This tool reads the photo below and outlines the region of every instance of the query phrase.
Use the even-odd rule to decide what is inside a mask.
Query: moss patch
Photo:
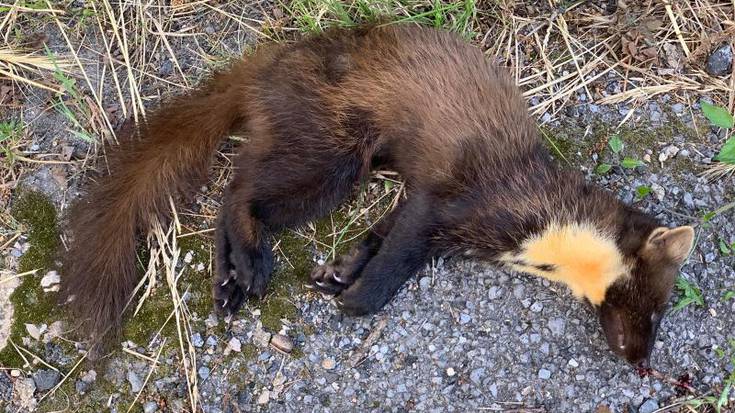
[[[213,259],[212,252],[214,248],[212,240],[200,235],[178,239],[179,245],[181,249],[182,259],[189,253],[191,253],[192,259],[190,264],[184,264],[188,267],[184,270],[180,283],[186,290],[187,287],[191,298],[188,302],[189,310],[200,317],[205,318],[213,309],[214,303],[211,290],[212,275],[209,271],[210,265],[214,267],[214,262],[209,262]],[[204,267],[203,271],[198,271],[191,265],[196,266],[203,263]]]
[[[19,345],[26,334],[25,324],[30,323],[34,324],[49,323],[49,316],[56,311],[56,294],[43,292],[40,282],[46,272],[53,268],[56,254],[59,243],[59,234],[57,224],[57,212],[52,202],[42,193],[31,191],[21,191],[20,195],[13,204],[11,214],[23,227],[26,233],[30,248],[20,259],[18,271],[20,273],[36,270],[35,274],[26,275],[10,297],[14,309],[13,322],[10,332],[10,340]],[[0,353],[0,366],[20,368],[24,362],[10,343]]]
[[[578,125],[574,119],[568,119],[561,125],[552,127],[543,125],[540,129],[543,141],[552,155],[563,163],[567,162],[572,166],[584,165],[590,167],[598,166],[593,164],[591,155],[596,152],[599,156],[598,163],[619,164],[623,157],[630,157],[635,159],[642,160],[646,150],[650,149],[653,153],[651,162],[646,164],[646,167],[659,171],[661,167],[657,160],[658,152],[662,147],[673,143],[675,136],[683,136],[687,142],[698,141],[697,132],[684,124],[675,115],[668,117],[673,120],[653,129],[648,125],[624,125],[619,128],[599,121],[593,121],[592,126],[588,130],[586,125]],[[665,169],[677,172],[690,171],[694,169],[691,159],[676,157],[666,162]],[[621,153],[614,154],[608,145],[609,138],[617,134],[625,144]]]
[[[201,263],[207,268],[210,259],[209,252],[212,247],[212,242],[204,236],[192,236],[179,239],[179,245],[181,252],[180,260],[185,267],[178,283],[181,295],[187,290],[189,297],[187,303],[189,310],[202,318],[206,317],[212,309],[213,303],[211,292],[211,277],[204,271],[196,271],[192,266]],[[173,311],[173,304],[169,290],[164,280],[159,279],[154,291],[146,299],[138,314],[134,317],[130,317],[124,324],[123,336],[139,345],[147,345],[149,341],[162,327]],[[162,330],[162,335],[169,337],[176,337],[176,323],[172,317]],[[190,263],[184,263],[183,259],[190,252],[192,257]],[[147,258],[142,256],[147,254],[147,248],[145,254],[141,253],[141,262],[147,262]],[[137,298],[133,304],[137,305]]]
[[[261,311],[261,322],[266,329],[275,332],[280,330],[282,323],[281,319],[295,320],[298,316],[298,310],[290,299],[292,295],[302,290],[303,284],[307,281],[313,265],[311,248],[308,241],[291,232],[284,232],[280,237],[279,248],[283,253],[280,258],[268,287],[269,293],[264,300],[254,299],[250,301]]]
[[[332,259],[332,254],[337,255],[345,253],[358,241],[350,239],[357,236],[366,229],[365,217],[353,221],[352,217],[342,209],[332,213],[330,217],[322,219],[314,223],[315,232],[313,236],[313,240],[309,240],[291,231],[286,231],[279,236],[278,262],[272,279],[269,285],[269,293],[264,300],[252,300],[252,304],[261,310],[260,320],[265,328],[273,332],[279,331],[282,325],[282,319],[293,321],[298,317],[298,310],[291,300],[292,296],[301,292],[305,283],[309,282],[309,276],[315,264],[312,258],[319,249],[329,255],[326,259]],[[367,204],[365,191],[361,191],[355,203],[351,204],[353,211],[360,211],[362,206]],[[386,202],[375,207],[375,213],[388,206]]]

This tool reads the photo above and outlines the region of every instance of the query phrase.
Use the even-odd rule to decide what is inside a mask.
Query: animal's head
[[[680,267],[686,258],[693,244],[694,234],[692,227],[684,226],[671,229],[663,227],[656,228],[647,235],[632,253],[630,274],[619,279],[607,289],[604,300],[599,307],[599,315],[608,344],[613,351],[638,367],[648,367],[648,362],[660,322],[667,308],[669,299]]]

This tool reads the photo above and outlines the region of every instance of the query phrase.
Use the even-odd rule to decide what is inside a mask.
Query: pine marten
[[[579,173],[558,168],[539,139],[538,130],[516,85],[504,70],[491,64],[481,51],[449,32],[413,26],[387,25],[344,30],[336,29],[289,44],[269,44],[213,76],[193,93],[171,99],[138,128],[138,139],[113,148],[108,156],[109,174],[98,178],[70,213],[71,240],[63,267],[62,293],[96,339],[111,329],[119,331],[123,311],[139,278],[136,272],[136,239],[149,230],[152,216],[165,216],[169,197],[189,194],[202,183],[219,144],[229,134],[245,134],[250,141],[242,145],[234,162],[234,175],[226,191],[216,227],[216,272],[212,289],[217,309],[235,314],[249,296],[263,297],[274,266],[270,237],[286,227],[298,227],[329,213],[350,195],[356,183],[379,164],[394,169],[405,179],[408,196],[349,253],[315,269],[311,275],[314,289],[335,295],[340,309],[348,315],[366,315],[380,310],[412,275],[438,254],[462,254],[566,284],[575,296],[596,306],[608,342],[613,351],[636,365],[646,364],[676,276],[693,243],[692,227],[665,228],[650,216],[620,202],[609,193],[586,182]]]

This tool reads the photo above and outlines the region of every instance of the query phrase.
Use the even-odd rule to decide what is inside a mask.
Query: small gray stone
[[[12,392],[12,398],[15,404],[19,405],[21,407],[21,411],[34,411],[37,404],[37,400],[33,396],[36,390],[36,386],[33,379],[29,378],[22,378],[15,381]]]
[[[502,291],[500,287],[496,286],[492,286],[488,291],[488,297],[490,300],[494,300],[502,296]]]
[[[198,372],[199,376],[202,380],[206,380],[209,376],[210,374],[210,370],[208,367],[204,366],[203,366],[198,369]]]
[[[77,393],[82,394],[86,393],[89,390],[90,386],[91,388],[90,383],[86,382],[83,380],[77,380],[75,383],[75,388],[77,392]]]
[[[551,332],[553,336],[558,336],[563,335],[565,330],[565,325],[566,321],[562,318],[554,318],[548,321],[548,327]]]
[[[145,403],[143,407],[144,413],[153,413],[157,411],[158,407],[157,403],[152,401],[149,401]]]
[[[514,287],[513,292],[514,297],[519,300],[523,300],[525,297],[525,289],[523,285],[519,284]]]
[[[200,333],[194,333],[191,338],[192,344],[195,347],[199,348],[203,346],[204,342],[203,338],[202,338]]]
[[[694,208],[695,205],[694,202],[692,194],[688,192],[686,192],[683,197],[683,201],[686,207],[687,206],[689,208]]]
[[[714,76],[723,76],[731,72],[733,60],[733,52],[729,44],[723,44],[710,54],[707,60],[706,67],[707,73]]]
[[[537,301],[533,303],[530,308],[531,311],[536,313],[540,312],[543,308],[543,304],[541,302]]]
[[[131,386],[131,390],[133,393],[137,393],[141,390],[143,385],[141,381],[135,372],[131,370],[129,370],[127,374],[127,380],[130,384]]]
[[[470,322],[471,321],[471,317],[468,314],[462,313],[460,315],[460,324],[466,324]]]
[[[271,340],[271,334],[263,329],[256,329],[253,333],[252,339],[254,344],[259,347],[267,347]]]
[[[480,386],[482,377],[485,375],[485,369],[483,368],[478,368],[473,370],[472,370],[470,374],[470,378],[473,383]]]
[[[542,379],[546,380],[550,378],[551,376],[551,372],[548,370],[543,368],[539,370],[538,375],[539,378]]]
[[[639,413],[653,413],[653,412],[658,410],[659,406],[658,402],[654,399],[647,399],[639,408]]]
[[[493,384],[489,386],[489,390],[494,399],[495,398],[496,398],[498,394],[497,384]]]
[[[59,382],[60,378],[59,372],[52,370],[40,370],[33,374],[33,379],[35,383],[36,387],[38,391],[46,391],[51,389]]]
[[[672,105],[671,108],[674,113],[682,113],[684,110],[684,105],[681,103],[676,103]]]
[[[429,289],[431,285],[431,278],[429,277],[424,277],[419,280],[419,285],[421,289],[421,290],[425,291]]]
[[[212,328],[216,327],[219,323],[219,319],[213,314],[210,314],[205,321],[205,324],[207,328]]]

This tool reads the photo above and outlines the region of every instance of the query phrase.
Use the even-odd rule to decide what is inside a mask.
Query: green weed
[[[59,68],[55,57],[47,47],[46,50],[47,57],[53,62],[54,66],[53,76],[60,84],[69,98],[68,100],[64,99],[64,95],[58,96],[54,104],[55,109],[66,118],[69,123],[73,126],[69,131],[75,136],[81,139],[89,142],[94,141],[92,137],[85,129],[77,114],[67,103],[68,102],[78,111],[85,124],[90,122],[88,122],[92,115],[89,107],[83,103],[84,101],[83,97],[76,85],[76,80],[70,77]]]
[[[405,23],[409,22],[451,30],[468,39],[475,36],[474,26],[476,15],[476,5],[475,0],[440,1],[394,0],[352,0],[348,1],[332,0],[296,0],[286,7],[288,11],[293,17],[297,27],[305,32],[318,32],[330,27],[353,27],[361,24],[372,23]]]
[[[700,289],[694,284],[682,277],[678,277],[676,281],[676,286],[680,293],[679,301],[673,307],[674,310],[680,310],[685,307],[693,304],[700,307],[704,306],[704,300]]]
[[[619,134],[613,134],[608,140],[608,146],[615,156],[619,158],[622,153],[624,148],[624,144],[623,140]],[[637,159],[627,156],[618,162],[618,165],[626,169],[635,169],[636,167],[645,166],[643,162]],[[609,163],[601,163],[595,168],[595,172],[600,175],[605,175],[611,170],[614,165]],[[650,187],[648,192],[644,194],[637,193],[641,199],[650,192]]]
[[[0,122],[0,151],[3,155],[4,160],[10,167],[16,160],[15,148],[22,136],[22,124],[16,121]]]

